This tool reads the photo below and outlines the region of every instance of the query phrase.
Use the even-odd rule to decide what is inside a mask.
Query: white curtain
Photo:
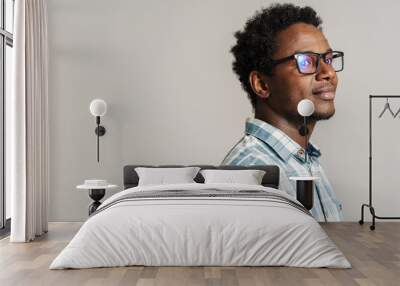
[[[13,88],[10,98],[6,98],[9,102],[6,112],[6,137],[7,143],[6,148],[7,152],[6,163],[7,168],[6,179],[11,190],[11,231],[10,242],[26,242],[30,241],[46,232],[48,228],[48,201],[49,171],[48,164],[49,160],[48,107],[48,68],[47,35],[47,17],[45,0],[16,0],[14,11],[14,55]]]

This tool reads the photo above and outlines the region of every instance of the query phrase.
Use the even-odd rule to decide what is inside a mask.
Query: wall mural
[[[335,114],[334,98],[338,82],[337,73],[343,70],[344,62],[344,53],[328,42],[321,29],[322,20],[312,7],[300,7],[289,4],[275,4],[269,7],[256,12],[246,23],[243,29],[235,33],[236,43],[231,50],[234,57],[233,70],[236,74],[253,107],[254,117],[246,120],[245,136],[228,152],[222,164],[227,165],[278,165],[280,169],[280,188],[295,197],[299,181],[309,180],[313,181],[314,191],[312,214],[318,221],[340,221],[342,217],[342,205],[338,200],[320,163],[321,149],[307,139],[311,137],[315,126],[319,120],[327,120]],[[299,114],[298,105],[303,99],[308,99],[312,106],[312,113],[308,117],[305,125],[304,121],[305,117]]]

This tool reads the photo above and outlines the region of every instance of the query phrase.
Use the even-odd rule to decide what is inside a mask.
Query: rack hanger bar
[[[400,95],[369,95],[370,98],[400,98]]]

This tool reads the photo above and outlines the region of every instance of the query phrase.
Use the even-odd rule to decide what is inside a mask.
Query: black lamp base
[[[309,130],[305,125],[301,125],[299,129],[298,128],[299,133],[301,136],[305,136],[309,134]]]
[[[99,136],[103,136],[106,132],[106,129],[102,126],[101,125],[95,128],[95,134]]]
[[[296,196],[298,201],[302,203],[304,207],[308,210],[311,210],[313,207],[314,198],[313,193],[313,180],[297,180],[296,183]]]
[[[104,197],[106,189],[90,189],[89,192],[89,197],[95,201],[93,203],[89,205],[88,212],[89,210],[89,216],[94,212],[97,210],[97,209],[101,204],[100,200]]]

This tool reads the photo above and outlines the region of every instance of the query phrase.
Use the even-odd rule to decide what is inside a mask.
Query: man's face
[[[314,74],[309,75],[301,74],[298,70],[294,59],[274,66],[273,76],[266,79],[269,86],[271,95],[268,99],[269,105],[275,112],[282,115],[289,120],[298,120],[297,105],[301,99],[309,99],[315,104],[315,113],[310,117],[316,120],[329,119],[335,113],[334,98],[338,80],[336,73],[332,67],[320,60],[320,65],[319,72]],[[302,23],[298,23],[290,26],[277,34],[277,50],[273,56],[275,60],[287,57],[297,52],[302,52],[309,51],[319,53],[326,53],[330,48],[329,43],[320,30],[312,25]],[[321,89],[330,90],[330,92],[321,92]]]

